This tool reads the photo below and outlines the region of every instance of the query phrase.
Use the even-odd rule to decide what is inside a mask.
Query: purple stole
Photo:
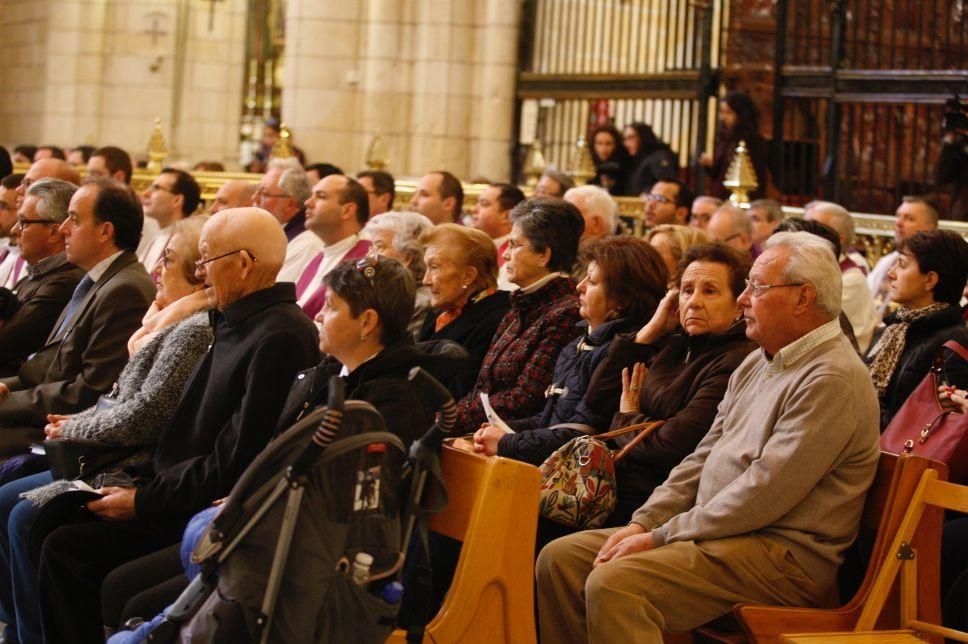
[[[321,251],[307,264],[296,283],[296,296],[299,300],[310,286],[324,258],[324,251]],[[315,291],[302,307],[304,312],[313,320],[321,309],[325,301],[326,288],[324,284],[320,283]],[[367,240],[360,240],[344,255],[341,261],[360,259],[368,255],[372,244]]]
[[[863,268],[862,268],[848,256],[845,254],[839,264],[840,269],[842,273],[847,271],[852,268],[856,268],[866,275],[866,273]]]

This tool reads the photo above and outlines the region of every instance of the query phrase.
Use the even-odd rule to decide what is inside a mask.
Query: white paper
[[[514,432],[500,417],[491,406],[489,401],[489,397],[487,393],[481,393],[480,395],[487,420],[488,420],[489,424],[500,429],[505,433],[510,434]]]
[[[88,492],[97,493],[93,488],[82,480],[79,479],[71,481],[74,488],[79,490]]]

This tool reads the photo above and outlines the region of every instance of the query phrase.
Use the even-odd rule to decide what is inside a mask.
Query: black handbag
[[[126,446],[85,439],[49,439],[43,442],[51,473],[55,479],[72,479],[92,476],[105,470],[142,450],[142,445]]]

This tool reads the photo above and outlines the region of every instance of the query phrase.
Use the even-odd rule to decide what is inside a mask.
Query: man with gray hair
[[[842,275],[842,308],[853,330],[861,355],[866,352],[880,319],[877,315],[873,297],[868,287],[866,277],[867,271],[851,256],[847,254],[847,249],[851,248],[855,239],[855,229],[853,220],[848,211],[838,204],[826,201],[813,201],[806,205],[804,212],[804,219],[826,225],[837,233],[840,239],[841,253],[838,260]]]
[[[43,346],[61,312],[70,300],[75,288],[84,274],[84,270],[68,262],[65,251],[65,239],[59,225],[66,219],[70,200],[78,188],[72,183],[52,178],[38,181],[30,185],[19,210],[17,224],[21,257],[26,261],[26,277],[20,280],[11,293],[5,289],[0,290],[11,302],[0,315],[9,314],[0,324],[0,377],[8,377],[16,374],[24,360]]]
[[[540,178],[535,187],[533,196],[538,196],[562,198],[567,191],[574,187],[574,181],[568,174],[554,169],[547,169]]]
[[[841,275],[829,243],[808,233],[779,233],[771,237],[754,265],[740,300],[748,337],[760,345],[734,372],[711,429],[692,454],[676,467],[623,528],[586,531],[554,541],[542,550],[536,563],[542,639],[573,642],[662,641],[663,632],[684,632],[730,612],[735,604],[747,602],[799,606],[817,605],[833,587],[844,552],[855,538],[867,490],[874,477],[879,455],[878,401],[868,371],[839,327]]]
[[[750,218],[745,211],[732,205],[724,204],[715,211],[709,221],[706,232],[711,239],[720,241],[747,255],[752,255],[753,242],[752,237],[753,230]]]
[[[277,278],[281,282],[296,282],[306,265],[323,249],[323,242],[317,235],[306,229],[306,217],[305,202],[311,197],[312,189],[307,175],[296,158],[273,159],[270,162],[252,198],[252,204],[271,213],[282,226],[288,242],[285,260]]]
[[[777,201],[770,199],[760,199],[752,202],[748,210],[748,215],[750,219],[752,228],[752,239],[754,246],[754,252],[758,255],[761,251],[762,245],[769,236],[773,234],[784,218],[782,207]]]
[[[614,234],[618,224],[618,205],[606,190],[598,186],[590,185],[584,185],[569,189],[564,195],[563,199],[576,206],[581,213],[585,223],[582,241]]]

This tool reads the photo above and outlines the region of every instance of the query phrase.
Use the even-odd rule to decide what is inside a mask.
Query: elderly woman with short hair
[[[379,255],[396,259],[411,271],[417,286],[414,312],[407,329],[416,341],[419,336],[425,320],[431,308],[430,290],[422,283],[426,270],[423,256],[425,247],[420,241],[423,234],[433,228],[433,223],[426,217],[418,213],[410,212],[393,211],[378,215],[369,221],[361,232],[361,238],[371,241],[373,250]]]
[[[466,432],[474,431],[486,421],[481,394],[487,393],[495,413],[510,418],[521,418],[537,413],[543,405],[544,393],[551,381],[558,354],[576,335],[579,310],[575,282],[567,275],[575,260],[584,225],[581,213],[574,205],[558,199],[532,198],[517,205],[511,212],[512,230],[504,256],[504,268],[511,282],[520,288],[510,295],[511,309],[505,316],[485,357],[474,389],[458,403],[458,428]]]

